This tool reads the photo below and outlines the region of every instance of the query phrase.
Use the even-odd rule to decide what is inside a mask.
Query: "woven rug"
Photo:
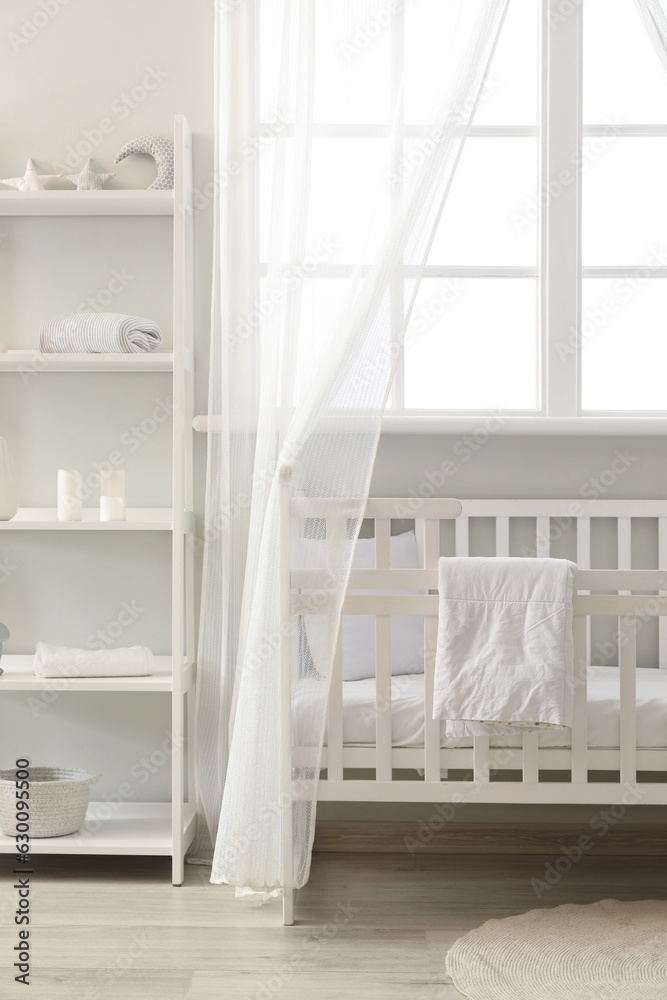
[[[448,972],[456,988],[470,1000],[633,1000],[667,1000],[667,901],[621,902],[610,898],[590,905],[564,905],[554,908],[536,910],[517,916],[489,921],[458,940],[447,954]]]

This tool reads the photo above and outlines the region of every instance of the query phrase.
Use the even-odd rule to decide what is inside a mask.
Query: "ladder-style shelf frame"
[[[172,884],[184,883],[184,856],[195,834],[194,752],[195,642],[195,570],[193,468],[194,368],[193,309],[193,193],[192,132],[184,116],[178,115],[174,121],[175,191],[137,191],[133,190],[16,192],[0,190],[0,216],[173,216],[173,351],[138,355],[50,355],[32,351],[11,351],[0,355],[0,373],[20,373],[27,370],[56,374],[63,372],[171,372],[173,391],[172,463],[172,508],[129,508],[125,522],[100,522],[98,511],[86,509],[81,522],[58,522],[55,509],[22,508],[11,521],[0,522],[0,531],[166,531],[172,534],[171,656],[156,656],[155,673],[150,677],[46,679],[32,674],[32,655],[6,655],[1,662],[5,672],[0,682],[0,690],[36,692],[57,688],[65,691],[167,693],[171,695],[172,803],[126,803],[110,818],[96,818],[102,804],[92,801],[82,833],[31,842],[33,853],[172,856]],[[14,839],[0,835],[0,854],[15,851]]]

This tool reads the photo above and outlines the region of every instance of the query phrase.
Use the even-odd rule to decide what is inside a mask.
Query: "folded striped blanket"
[[[83,312],[52,318],[40,328],[39,338],[40,352],[45,353],[145,353],[159,347],[162,342],[162,332],[157,324],[147,318],[113,313],[88,313]]]

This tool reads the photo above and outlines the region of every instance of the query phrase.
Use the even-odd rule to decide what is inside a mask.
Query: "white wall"
[[[45,173],[67,157],[80,170],[82,143],[91,143],[98,169],[111,170],[116,152],[129,138],[148,133],[170,136],[174,113],[185,113],[194,129],[195,183],[202,194],[212,178],[213,50],[213,3],[206,0],[14,0],[5,0],[0,9],[1,176],[20,176],[30,155]],[[167,376],[39,375],[24,385],[18,375],[3,375],[0,384],[0,434],[7,437],[18,462],[24,506],[53,505],[57,467],[80,468],[88,477],[114,448],[124,451],[130,505],[159,505],[168,503],[169,439],[167,424],[139,443],[131,431],[169,393]],[[86,298],[103,299],[115,271],[125,276],[126,285],[105,308],[156,317],[170,339],[170,233],[167,219],[18,219],[0,221],[0,340],[14,347],[35,347],[39,324],[51,315],[74,310]],[[166,651],[169,641],[167,540],[156,537],[114,540],[89,535],[65,539],[45,534],[3,536],[0,554],[17,567],[0,587],[0,616],[13,632],[8,651],[29,652],[37,639],[84,646],[91,634],[115,622],[125,601],[142,609],[117,642],[151,644],[157,652]],[[406,495],[452,456],[459,471],[438,494],[466,497],[576,497],[588,481],[609,467],[617,446],[638,457],[606,495],[620,497],[666,497],[665,446],[663,439],[549,438],[494,437],[464,462],[454,437],[387,437],[381,441],[372,489],[374,495]],[[105,774],[99,791],[108,794],[128,779],[141,799],[169,798],[167,767],[148,776],[140,760],[162,743],[170,727],[167,697],[60,695],[51,705],[30,706],[22,695],[4,695],[0,704],[2,735],[0,763],[25,754],[37,762],[79,765]],[[203,193],[195,217],[198,410],[205,413],[212,206]],[[151,165],[135,157],[118,166],[115,184],[145,186],[152,178]],[[321,816],[429,814],[427,809],[344,807],[323,805]],[[546,812],[469,807],[460,819],[537,819]],[[203,492],[204,441],[197,440],[199,511]],[[548,814],[563,820],[581,813],[553,809]]]

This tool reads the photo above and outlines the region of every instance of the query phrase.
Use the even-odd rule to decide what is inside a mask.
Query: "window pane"
[[[608,136],[586,138],[583,148],[584,167],[583,180],[583,264],[592,266],[615,265],[644,265],[653,247],[663,244],[667,233],[667,196],[665,192],[665,181],[667,177],[667,137],[628,137]]]
[[[533,266],[537,263],[539,213],[527,211],[530,206],[535,204],[538,185],[538,159],[537,140],[532,138],[473,138],[467,139],[429,258],[429,264]]]
[[[331,339],[339,312],[350,295],[349,281],[344,279],[304,278],[302,282],[302,292],[299,335],[298,358],[294,390],[294,406],[298,405],[312,386],[313,373],[317,370],[323,358],[332,348]]]
[[[489,124],[510,125],[536,125],[538,121],[540,44],[539,23],[539,3],[534,0],[511,0],[505,21],[489,71],[486,87],[476,113],[475,125]]]
[[[667,81],[654,48],[637,10],[634,0],[585,0],[584,7],[583,113],[585,123],[596,124],[611,122],[630,123],[667,123]]]
[[[322,139],[313,141],[313,151],[309,221],[309,245],[322,238],[331,238],[336,245],[329,259],[330,263],[357,263],[361,257],[368,263],[374,260],[389,223],[389,199],[390,189],[386,174],[390,165],[390,149],[388,139]]]
[[[583,283],[582,308],[582,408],[586,410],[667,410],[667,334],[667,280],[647,277],[645,270],[639,268],[635,275],[619,279],[586,279]]]
[[[329,264],[371,262],[388,227],[390,186],[387,177],[390,161],[389,141],[385,139],[365,139],[314,139],[312,149],[306,252],[313,253],[316,246],[326,244],[325,262]],[[270,216],[267,208],[272,202],[274,152],[268,149],[261,154],[260,213],[260,240],[261,260],[266,261],[269,256]],[[294,169],[292,153],[293,141],[287,140],[286,173]],[[285,204],[281,206],[281,212],[302,211],[302,207]],[[290,261],[290,247],[282,247],[284,261]],[[295,198],[304,198],[304,191],[294,191]]]
[[[405,351],[405,406],[409,409],[538,409],[537,369],[538,361],[538,316],[537,283],[534,279],[429,279],[423,279],[407,333]]]
[[[470,0],[462,5],[460,0],[444,3],[440,0],[421,0],[405,4],[404,25],[405,40],[404,55],[404,91],[405,121],[411,124],[421,124],[432,121],[435,110],[439,105],[463,55],[463,41],[471,36],[473,26],[481,6],[480,0]]]
[[[314,5],[316,42],[314,105],[314,119],[315,123],[346,124],[388,124],[391,120],[391,26],[393,15],[387,0],[365,0],[361,3],[357,2],[358,15],[354,24],[350,25],[349,6],[339,0],[318,0]]]
[[[470,36],[482,5],[479,0],[421,0],[405,5],[405,114],[407,123],[418,124],[430,121],[435,99],[442,99],[445,87],[454,74],[463,54],[462,45]],[[539,4],[536,0],[512,0],[509,8],[489,71],[487,83],[475,120],[476,124],[532,125],[537,123],[538,99],[538,56],[540,48],[538,34]],[[443,81],[443,66],[450,68]]]
[[[298,341],[296,349],[297,362],[293,384],[281,383],[281,389],[291,393],[293,406],[298,406],[312,386],[313,373],[317,371],[323,359],[331,350],[339,315],[350,299],[350,282],[346,279],[310,277],[301,271],[297,271],[284,280],[282,284],[270,295],[268,279],[261,278],[255,307],[237,329],[237,338],[248,339],[259,330],[261,342],[260,356],[267,357],[276,343],[279,320],[286,315],[287,304],[298,295]]]
[[[355,24],[350,24],[349,7],[338,0],[317,0],[313,5],[315,43],[313,115],[316,123],[345,124],[388,124],[391,119],[391,14],[386,0],[357,0]],[[271,0],[258,0],[261,6],[259,59],[260,75],[259,101],[261,121],[274,121],[277,111],[293,113],[292,104],[301,88],[298,74],[307,71],[307,64],[295,62],[287,68],[282,62],[283,5]],[[278,93],[289,94],[286,107],[276,108],[276,97]]]

